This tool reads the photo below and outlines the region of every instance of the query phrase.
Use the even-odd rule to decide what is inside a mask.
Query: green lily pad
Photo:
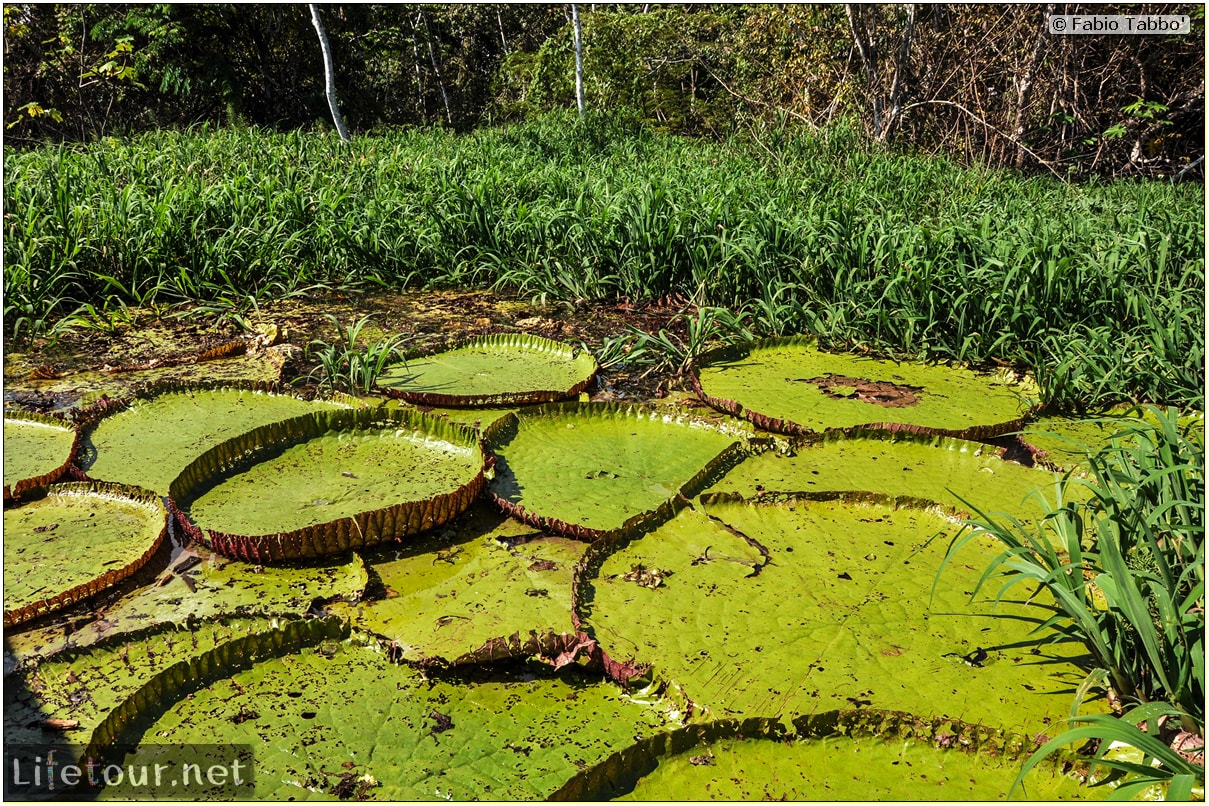
[[[495,501],[508,513],[528,523],[559,534],[591,539],[631,530],[655,518],[669,516],[679,498],[710,473],[736,459],[742,449],[742,433],[690,418],[611,404],[570,404],[541,407],[513,418],[487,436],[497,462],[491,488]]]
[[[578,770],[594,765],[618,749],[665,727],[666,718],[659,706],[634,703],[612,684],[594,683],[576,674],[549,676],[536,667],[428,679],[409,667],[389,664],[374,640],[367,645],[356,633],[351,641],[324,643],[230,675],[170,706],[144,734],[162,744],[209,743],[219,734],[226,742],[256,746],[255,792],[243,796],[277,800],[324,798],[344,791],[383,800],[542,799],[554,791]]]
[[[798,740],[726,739],[660,759],[655,770],[640,780],[633,790],[615,799],[623,801],[716,800],[736,802],[765,801],[1006,801],[1023,760],[953,749],[944,749],[912,739],[833,736]],[[1029,800],[1105,799],[1112,790],[1090,788],[1074,775],[1065,775],[1054,765],[1032,772],[1014,798]]]
[[[988,512],[1005,512],[1025,520],[1037,510],[1030,497],[1038,489],[1050,496],[1055,479],[1052,471],[1030,467],[1002,459],[1003,450],[979,443],[945,437],[900,433],[871,432],[845,435],[829,434],[826,438],[799,443],[786,450],[769,450],[747,458],[706,491],[753,497],[765,491],[803,492],[859,490],[924,498],[967,512],[974,506]]]
[[[962,555],[962,565],[947,568],[933,599],[932,583],[956,526],[933,511],[870,494],[811,501],[807,496],[772,497],[759,503],[705,495],[702,507],[685,510],[653,532],[598,560],[595,545],[582,565],[590,585],[578,611],[585,628],[614,659],[653,663],[655,675],[678,684],[688,698],[717,717],[798,714],[859,706],[947,716],[1022,733],[1036,733],[1069,713],[1070,694],[1084,675],[1072,662],[1083,650],[1071,643],[1047,644],[1030,632],[1039,622],[1036,605],[970,599],[970,594],[996,548],[988,541]]]
[[[150,390],[124,405],[124,401],[110,402],[97,412],[117,409],[84,430],[80,466],[92,478],[135,485],[164,494],[169,492],[170,485],[191,461],[224,440],[259,426],[318,410],[347,409],[347,404],[328,401],[309,402],[287,394],[276,394],[254,389],[226,388],[186,388],[164,387],[162,392]]]
[[[883,360],[821,351],[807,338],[768,340],[716,351],[703,357],[694,377],[703,398],[718,409],[747,418],[763,429],[799,436],[823,430],[859,427],[914,431],[976,439],[994,437],[1017,429],[1032,408],[1009,372],[1001,376],[981,375],[965,369]]]
[[[173,484],[169,495],[191,523],[181,521],[189,534],[224,555],[261,562],[273,562],[320,557],[414,535],[447,522],[465,510],[484,486],[484,455],[473,431],[414,411],[354,410],[316,412],[260,427],[216,446],[187,467]]]
[[[29,665],[5,684],[4,733],[6,742],[41,744],[46,738],[48,720],[59,720],[66,730],[65,737],[81,747],[88,744],[95,729],[119,706],[154,677],[179,662],[201,656],[227,641],[256,632],[276,631],[276,625],[264,620],[232,618],[213,622],[184,619],[178,624],[161,625],[107,640],[86,650],[76,649],[62,653],[52,659]]]
[[[3,470],[4,486],[3,497],[5,501],[19,496],[27,490],[58,481],[68,470],[74,461],[79,447],[78,429],[60,419],[31,413],[11,411],[4,414],[3,432],[4,454]]]
[[[378,388],[394,397],[432,406],[498,406],[514,404],[552,402],[575,397],[588,386],[598,369],[593,355],[558,342],[526,334],[508,334],[474,339],[453,350],[430,356],[413,358],[387,369],[378,379]]]
[[[1157,421],[1151,411],[1127,405],[1123,405],[1082,416],[1056,415],[1040,417],[1021,433],[1022,440],[1036,452],[1038,460],[1059,470],[1076,470],[1086,468],[1087,453],[1094,453],[1107,446],[1114,434],[1138,424],[1139,420],[1153,424]],[[1198,438],[1203,444],[1205,433],[1205,420],[1203,412],[1194,412],[1180,417],[1181,428],[1187,428],[1191,437]]]
[[[292,567],[260,567],[216,555],[197,545],[174,559],[154,583],[135,589],[95,610],[96,617],[84,625],[49,625],[6,634],[5,652],[18,660],[50,656],[157,625],[232,616],[302,616],[318,601],[357,601],[364,593],[368,580],[367,568],[358,554],[327,564]]]
[[[330,605],[327,612],[349,618],[355,626],[392,640],[399,657],[417,661],[435,658],[454,662],[491,644],[496,639],[519,636],[573,633],[570,615],[572,571],[583,553],[584,543],[563,538],[534,535],[533,530],[490,510],[479,502],[458,521],[456,530],[451,526],[428,535],[392,553],[388,548],[371,565],[384,590],[384,599]]]
[[[12,626],[83,600],[128,578],[152,557],[163,541],[167,530],[167,513],[161,500],[146,491],[114,484],[94,483],[71,483],[48,487],[44,496],[4,509],[4,627]]]

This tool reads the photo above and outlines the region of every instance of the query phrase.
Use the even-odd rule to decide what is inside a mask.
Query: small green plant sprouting
[[[1125,783],[1127,793],[1144,784],[1167,783],[1169,797],[1187,796],[1193,785],[1204,786],[1204,766],[1190,765],[1156,738],[1158,717],[1176,718],[1184,731],[1203,736],[1205,699],[1205,451],[1203,435],[1181,426],[1177,410],[1144,409],[1152,423],[1142,419],[1113,435],[1106,447],[1089,455],[1086,477],[1067,476],[1055,484],[1056,504],[1041,498],[1046,514],[1032,530],[1014,518],[998,519],[980,511],[954,539],[935,579],[963,546],[979,535],[989,535],[1007,549],[993,560],[973,593],[993,578],[1003,580],[997,599],[1017,583],[1034,583],[1053,595],[1055,613],[1037,628],[1076,639],[1086,647],[1095,664],[1075,698],[1074,715],[1088,689],[1105,682],[1125,708],[1121,718],[1072,716],[1073,727],[1042,747],[1027,763],[1020,778],[1041,758],[1080,739],[1099,738],[1105,751],[1113,741],[1131,745],[1145,754],[1142,766],[1096,754],[1096,763],[1143,776]],[[1064,499],[1067,485],[1084,486],[1091,494],[1086,503]],[[1148,722],[1148,733],[1137,726]]]
[[[338,391],[356,394],[371,394],[378,378],[386,367],[402,359],[403,336],[384,337],[361,346],[361,333],[371,317],[367,316],[344,328],[335,316],[328,314],[327,318],[338,328],[341,338],[333,344],[320,340],[313,340],[310,344],[319,363],[315,371],[320,374],[320,386],[332,391]]]
[[[672,319],[672,323],[682,320],[685,324],[686,336],[681,337],[667,328],[660,329],[657,334],[649,334],[631,327],[632,347],[629,352],[630,360],[643,355],[643,363],[651,364],[651,370],[670,370],[681,376],[689,371],[695,362],[716,342],[730,343],[752,339],[752,333],[743,323],[741,318],[726,308],[710,307],[700,307],[693,316],[682,312]]]
[[[603,341],[600,349],[594,352],[598,366],[602,369],[611,369],[630,364],[644,364],[647,348],[638,344],[642,336],[640,332],[631,332],[613,337],[606,337]],[[588,352],[592,352],[587,345],[581,342],[581,349]]]

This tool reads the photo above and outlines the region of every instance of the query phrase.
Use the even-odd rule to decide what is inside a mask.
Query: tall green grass
[[[1056,485],[1056,502],[1043,501],[1045,516],[1032,528],[1011,517],[980,515],[953,541],[936,578],[970,539],[989,534],[1005,549],[988,567],[974,593],[993,580],[1000,584],[997,599],[1018,584],[1046,590],[1053,598],[1052,614],[1036,630],[1080,641],[1091,655],[1091,669],[1075,698],[1071,729],[1040,748],[1022,771],[1021,776],[1039,759],[1065,745],[1088,738],[1106,739],[1095,759],[1106,766],[1140,776],[1119,792],[1125,795],[1159,782],[1171,784],[1171,799],[1188,799],[1192,786],[1204,787],[1204,767],[1190,764],[1158,740],[1158,717],[1175,718],[1184,730],[1203,736],[1205,716],[1205,446],[1203,429],[1195,425],[1182,425],[1176,410],[1149,409],[1153,423],[1142,420],[1114,434],[1105,448],[1088,456],[1089,473]],[[1094,686],[1110,688],[1127,712],[1119,722],[1102,716],[1076,716],[1084,694]],[[1132,745],[1146,754],[1142,765],[1103,756],[1114,740]],[[1065,483],[1083,488],[1089,494],[1065,501]],[[1150,723],[1145,733],[1135,726]]]
[[[1155,182],[1075,187],[998,172],[962,169],[942,159],[888,154],[847,129],[716,144],[657,135],[614,120],[553,117],[535,123],[459,135],[437,130],[412,130],[340,143],[323,135],[204,129],[5,154],[5,327],[10,334],[99,299],[241,305],[317,287],[491,286],[549,300],[648,299],[675,293],[741,314],[758,333],[811,333],[836,346],[861,345],[899,354],[977,362],[996,359],[1032,368],[1049,399],[1062,404],[1126,398],[1204,406],[1204,189]]]

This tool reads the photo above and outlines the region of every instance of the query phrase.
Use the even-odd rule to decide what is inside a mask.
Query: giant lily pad
[[[477,503],[453,526],[438,530],[394,552],[388,549],[373,561],[373,569],[382,587],[382,598],[352,604],[338,603],[328,607],[330,613],[350,617],[354,625],[390,639],[398,656],[410,660],[458,661],[481,650],[488,655],[498,646],[508,648],[513,635],[517,646],[535,636],[562,635],[571,631],[571,587],[573,570],[585,547],[582,542],[533,534],[533,530],[492,511],[485,503]]]
[[[67,471],[75,459],[79,443],[77,429],[58,418],[14,411],[5,413],[3,428],[4,457],[3,468],[4,486],[3,497],[6,501],[13,497],[18,497],[27,490],[58,481]]]
[[[796,338],[768,340],[716,351],[702,358],[694,379],[704,400],[723,411],[746,417],[763,429],[795,435],[860,426],[913,431],[978,439],[990,438],[1017,429],[1032,408],[1010,375],[981,375],[965,369],[891,361],[820,351],[811,340]]]
[[[491,488],[496,501],[505,511],[530,524],[561,534],[591,539],[632,529],[651,519],[669,514],[687,489],[740,454],[742,432],[708,424],[692,418],[609,404],[571,404],[541,407],[512,418],[487,438],[498,459]]]
[[[50,486],[44,496],[4,509],[4,626],[8,627],[64,607],[91,596],[129,577],[151,558],[167,534],[167,514],[160,498],[145,491],[113,484],[75,483]]]
[[[498,406],[514,404],[551,402],[575,397],[587,387],[597,370],[595,358],[590,352],[577,350],[559,342],[524,334],[510,334],[484,337],[472,340],[453,350],[422,358],[412,358],[388,369],[378,378],[378,387],[389,395],[417,403],[435,406]]]
[[[1107,446],[1114,435],[1143,423],[1155,424],[1156,419],[1151,409],[1122,405],[1083,416],[1053,415],[1040,417],[1021,433],[1022,440],[1036,452],[1039,461],[1060,470],[1077,470],[1086,468],[1088,453],[1093,454]],[[1192,412],[1179,417],[1181,430],[1186,429],[1190,439],[1205,442],[1205,421],[1203,412]]]
[[[943,747],[911,739],[838,736],[792,740],[729,738],[660,759],[656,768],[617,800],[655,802],[674,800],[767,801],[1006,801],[1023,761],[1019,759]],[[1057,765],[1047,765],[1030,774],[1014,798],[1032,800],[1106,799],[1112,790],[1088,788],[1077,776],[1063,774]]]
[[[484,456],[475,434],[467,429],[414,411],[353,410],[317,412],[260,427],[216,446],[189,465],[172,485],[170,496],[193,523],[183,522],[187,531],[221,554],[261,562],[273,562],[325,556],[410,536],[443,524],[465,510],[484,485]]]
[[[51,659],[25,667],[19,676],[5,684],[4,735],[7,742],[32,744],[44,741],[45,726],[49,723],[69,727],[68,737],[85,746],[90,740],[92,732],[120,705],[157,675],[179,662],[199,657],[228,641],[257,632],[276,631],[276,626],[267,620],[231,618],[219,621],[195,621],[187,618],[176,624],[162,624],[108,640],[84,650],[67,651]]]
[[[666,726],[662,708],[630,701],[610,683],[593,683],[576,675],[550,676],[533,667],[449,678],[423,676],[412,668],[390,664],[374,640],[367,645],[357,633],[349,642],[328,642],[231,674],[172,706],[145,732],[159,744],[206,744],[220,734],[225,742],[256,746],[255,792],[243,796],[279,800],[345,795],[390,800],[451,799],[541,799],[554,791],[576,771],[594,765],[614,751]]]
[[[308,402],[297,397],[249,388],[202,388],[168,386],[151,389],[128,401],[114,401],[100,404],[96,414],[112,411],[84,431],[80,466],[91,478],[133,484],[166,495],[172,482],[192,460],[224,440],[261,425],[297,416],[310,411],[348,408],[347,404],[329,401]]]
[[[1005,512],[1023,519],[1038,510],[1031,497],[1036,490],[1049,494],[1055,481],[1053,472],[1001,459],[1004,450],[978,443],[944,437],[903,433],[868,432],[847,435],[829,434],[826,438],[803,442],[781,449],[772,449],[747,458],[709,488],[709,492],[734,493],[750,498],[766,491],[873,491],[890,495],[926,498],[968,512],[973,505],[987,512]],[[1079,494],[1073,487],[1067,494]]]
[[[357,601],[363,593],[369,578],[365,564],[357,554],[324,564],[295,567],[258,567],[210,553],[200,546],[193,546],[175,559],[153,584],[137,588],[94,610],[96,618],[83,625],[49,624],[6,635],[5,651],[21,661],[83,647],[162,624],[181,624],[195,620],[234,616],[301,616],[322,600]]]
[[[957,527],[934,512],[916,508],[916,503],[866,495],[813,500],[805,496],[773,497],[761,504],[705,495],[703,508],[686,509],[651,533],[606,556],[594,545],[583,563],[587,586],[579,610],[581,621],[611,657],[653,663],[655,674],[678,684],[688,698],[717,717],[806,713],[858,705],[946,716],[1033,734],[1069,712],[1070,693],[1084,674],[1072,662],[1082,651],[1070,643],[1048,644],[1030,632],[1039,621],[1034,605],[968,599],[988,560],[998,552],[989,543],[964,551],[961,565],[950,564],[931,598],[933,578]]]

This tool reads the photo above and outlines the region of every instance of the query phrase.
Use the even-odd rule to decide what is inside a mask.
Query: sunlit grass
[[[815,334],[824,344],[967,362],[1003,361],[1032,370],[1050,401],[1087,403],[1125,398],[1203,407],[1204,379],[1204,191],[1198,186],[1127,182],[1079,187],[956,166],[940,158],[896,155],[871,146],[847,129],[781,138],[772,152],[737,137],[725,143],[686,140],[627,128],[614,120],[552,117],[535,123],[462,135],[436,130],[413,130],[357,139],[347,146],[320,134],[217,130],[151,133],[133,140],[106,139],[86,147],[54,147],[5,155],[5,330],[14,337],[48,332],[60,316],[110,297],[135,305],[189,303],[234,313],[307,288],[489,287],[546,302],[678,295],[735,313],[755,335]]]

